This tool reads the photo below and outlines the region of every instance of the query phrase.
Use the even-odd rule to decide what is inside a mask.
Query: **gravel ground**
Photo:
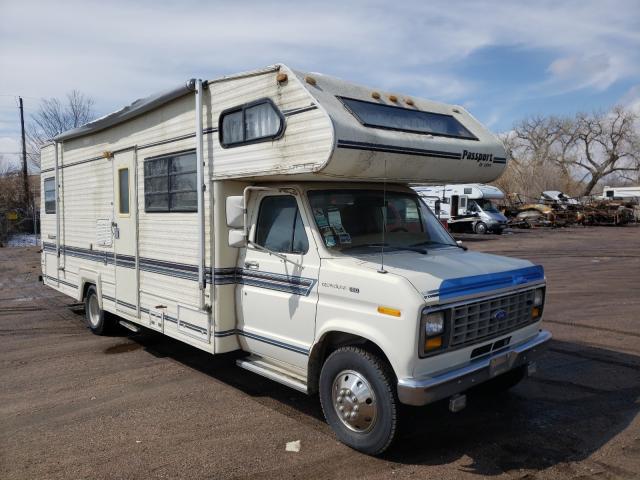
[[[470,249],[528,258],[545,266],[549,284],[545,321],[555,338],[540,363],[538,375],[523,382],[509,394],[494,399],[471,393],[466,410],[450,414],[444,403],[404,411],[406,421],[394,446],[381,458],[366,457],[338,443],[323,420],[318,401],[235,367],[233,355],[215,357],[154,333],[95,337],[83,326],[83,307],[38,283],[39,256],[36,248],[0,248],[0,479],[99,478],[427,478],[450,479],[487,477],[515,479],[562,478],[640,478],[640,294],[640,226],[519,231],[501,236],[461,236]],[[286,443],[300,440],[300,452],[285,452]]]

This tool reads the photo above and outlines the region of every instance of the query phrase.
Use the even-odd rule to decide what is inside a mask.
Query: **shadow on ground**
[[[538,374],[517,386],[509,393],[496,397],[477,391],[469,392],[467,409],[457,414],[448,413],[446,401],[421,408],[404,408],[403,421],[398,439],[382,458],[387,461],[405,465],[442,465],[468,458],[464,470],[490,477],[517,469],[542,470],[561,463],[580,461],[588,457],[624,429],[636,415],[640,406],[637,401],[640,396],[640,358],[615,351],[552,340],[549,350],[540,361]],[[123,338],[123,343],[111,347],[107,353],[114,354],[141,348],[158,357],[167,357],[231,386],[283,413],[332,435],[324,421],[317,397],[310,397],[236,367],[233,362],[242,354],[235,353],[213,356],[182,343],[149,331]],[[638,445],[625,453],[640,458],[640,439]],[[617,471],[615,466],[610,465],[611,472],[623,476],[628,472]]]

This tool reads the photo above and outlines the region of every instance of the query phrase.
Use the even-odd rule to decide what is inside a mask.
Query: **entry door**
[[[459,215],[458,210],[458,198],[460,198],[456,195],[452,195],[451,198],[451,204],[450,209],[451,213],[451,217],[454,217]]]
[[[253,353],[273,358],[301,367],[306,367],[308,351],[314,339],[316,307],[318,298],[317,289],[320,260],[300,202],[295,196],[279,193],[262,193],[253,207],[251,239],[259,245],[277,253],[280,257],[251,246],[246,247],[244,258],[240,258],[241,284],[237,291],[242,310],[240,339],[244,348]]]
[[[114,170],[114,217],[113,226],[115,261],[115,281],[116,309],[131,315],[137,315],[138,291],[137,278],[135,266],[136,244],[137,240],[136,223],[137,219],[135,175],[135,151],[128,151],[116,155],[113,162]]]

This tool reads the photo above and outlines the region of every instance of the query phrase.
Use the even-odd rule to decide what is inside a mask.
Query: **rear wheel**
[[[395,390],[394,376],[389,365],[374,354],[362,348],[356,347],[343,347],[333,352],[324,363],[320,376],[319,395],[325,418],[336,434],[339,440],[351,447],[364,453],[372,455],[380,454],[388,448],[396,435],[398,401]]]
[[[476,234],[483,234],[487,233],[488,227],[487,229],[487,225],[483,222],[479,222],[475,224],[474,229],[474,230]]]
[[[109,332],[113,326],[113,322],[100,307],[96,286],[91,285],[88,289],[85,298],[85,320],[87,325],[94,334],[103,335]]]

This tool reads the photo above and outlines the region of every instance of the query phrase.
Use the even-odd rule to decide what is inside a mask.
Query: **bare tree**
[[[585,183],[583,195],[590,195],[597,184],[606,177],[617,173],[631,178],[634,174],[637,178],[640,165],[640,133],[638,129],[638,118],[633,112],[626,110],[622,107],[615,107],[610,113],[579,114],[569,127],[570,135],[574,138],[571,150],[572,155],[568,156],[562,160],[569,168],[573,168],[582,173]]]
[[[610,113],[579,114],[572,118],[566,117],[542,116],[525,119],[517,124],[512,131],[501,137],[511,161],[505,173],[495,184],[509,192],[516,192],[535,199],[543,190],[560,190],[570,195],[590,195],[596,186],[607,178],[612,180],[629,181],[640,180],[640,135],[637,115],[620,107],[616,107]]]
[[[517,193],[528,201],[536,201],[543,190],[560,190],[570,195],[579,193],[578,184],[570,173],[564,160],[569,157],[568,152],[572,143],[571,137],[565,133],[566,120],[555,117],[540,117],[526,118],[517,124],[513,130],[500,137],[510,160],[506,172],[494,183],[506,193]]]
[[[27,129],[27,134],[31,153],[30,157],[33,164],[39,165],[40,161],[39,154],[40,148],[54,137],[67,130],[78,127],[93,120],[95,116],[93,109],[95,103],[93,99],[76,90],[72,90],[63,100],[56,98],[43,99],[36,112],[31,115],[30,123]]]

